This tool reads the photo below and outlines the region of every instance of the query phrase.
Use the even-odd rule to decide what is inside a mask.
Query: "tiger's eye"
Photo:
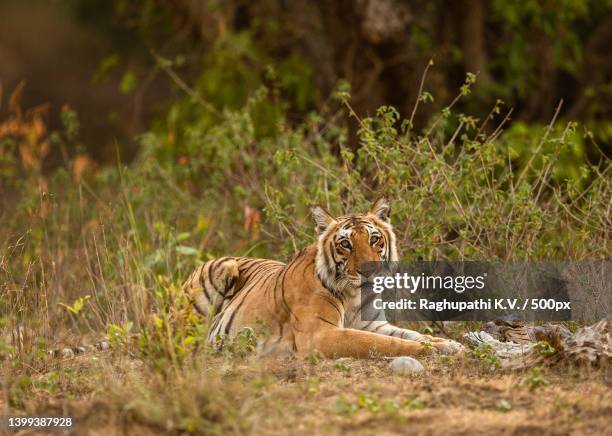
[[[351,249],[351,245],[349,241],[345,240],[344,240],[340,242],[341,247],[345,248],[345,249],[349,250]]]
[[[375,236],[373,236],[370,241],[370,244],[373,245],[374,245],[379,242],[380,238],[381,237]]]

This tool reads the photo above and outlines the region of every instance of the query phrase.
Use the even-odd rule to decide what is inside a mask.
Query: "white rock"
[[[401,356],[402,357],[397,357],[392,360],[389,366],[395,374],[404,375],[415,373],[418,373],[424,371],[423,365],[417,360],[411,357]]]

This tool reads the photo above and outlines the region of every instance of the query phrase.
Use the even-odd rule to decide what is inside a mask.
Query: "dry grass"
[[[35,374],[20,407],[9,407],[6,400],[17,392],[6,392],[1,402],[0,414],[69,415],[75,417],[77,434],[159,434],[189,432],[200,434],[305,434],[344,434],[351,431],[360,434],[533,434],[604,433],[610,430],[612,411],[612,394],[609,371],[604,369],[587,371],[568,368],[548,371],[542,375],[546,382],[535,388],[531,373],[496,373],[482,368],[479,363],[466,357],[443,359],[434,357],[424,361],[426,372],[418,375],[400,376],[391,373],[386,359],[306,362],[290,358],[279,360],[222,357],[199,353],[183,367],[163,374],[151,369],[144,361],[109,352],[49,363],[47,372]]]

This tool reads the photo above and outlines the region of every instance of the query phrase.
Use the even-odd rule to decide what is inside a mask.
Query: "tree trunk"
[[[460,22],[461,41],[464,63],[464,67],[467,72],[479,73],[479,80],[488,80],[487,61],[487,54],[485,44],[485,7],[484,0],[463,0],[462,15]]]

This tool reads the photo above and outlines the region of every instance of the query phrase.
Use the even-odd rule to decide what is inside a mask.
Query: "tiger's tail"
[[[238,282],[239,274],[239,267],[237,261],[233,258],[225,257],[208,261],[195,271],[188,280],[185,285],[186,290],[192,297],[198,311],[205,315],[213,316],[221,311],[225,303],[229,301]]]

